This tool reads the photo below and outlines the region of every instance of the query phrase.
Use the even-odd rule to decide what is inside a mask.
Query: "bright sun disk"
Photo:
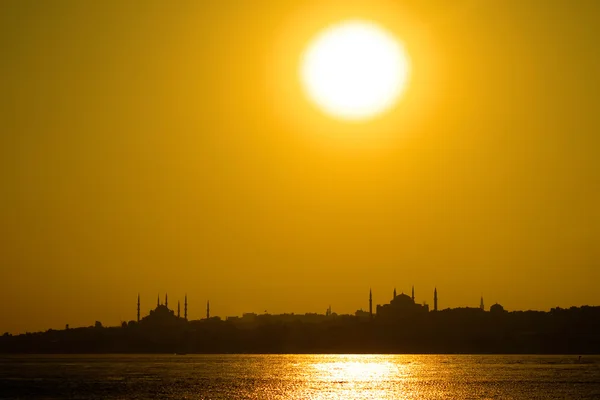
[[[407,57],[402,46],[393,35],[374,23],[363,21],[347,21],[330,27],[317,36],[310,44],[303,57],[300,74],[304,89],[309,97],[325,112],[337,118],[348,120],[363,120],[371,118],[388,110],[393,106],[404,89],[408,78],[409,66]]]

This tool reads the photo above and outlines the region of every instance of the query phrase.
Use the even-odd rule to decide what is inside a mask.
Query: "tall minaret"
[[[412,296],[411,296],[414,303],[415,298],[414,286],[414,284],[412,287]]]
[[[184,318],[187,322],[188,314],[188,309],[187,294],[185,295],[184,304]]]
[[[168,294],[165,294],[165,307],[169,308],[168,307]]]
[[[397,294],[396,289],[395,287],[393,293],[393,298],[396,298]]]
[[[369,314],[371,321],[373,317],[372,302],[372,291],[370,287],[369,298]]]
[[[434,311],[438,311],[438,301],[437,288],[434,288]]]
[[[160,296],[158,293],[157,300],[157,307],[160,306]]]
[[[211,318],[210,317],[210,302],[208,301],[207,300],[206,316],[207,319]]]
[[[139,324],[140,320],[140,295],[138,292],[137,303],[137,321]]]
[[[483,296],[481,296],[480,304],[480,308],[483,312],[485,310]]]
[[[180,302],[178,299],[177,312],[177,317],[180,318]]]

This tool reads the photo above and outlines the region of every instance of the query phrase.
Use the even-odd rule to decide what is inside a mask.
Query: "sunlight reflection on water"
[[[343,360],[332,362],[317,363],[312,365],[319,373],[319,379],[330,381],[362,381],[366,380],[373,381],[379,381],[389,379],[390,376],[399,374],[399,366],[384,360],[378,360],[374,355],[366,359],[356,356],[345,356]]]
[[[384,398],[388,391],[386,383],[392,380],[398,380],[409,374],[409,365],[395,364],[388,361],[383,357],[378,356],[348,355],[346,356],[338,356],[337,360],[312,364],[314,370],[314,379],[323,383],[327,382],[335,388],[333,392],[320,393],[316,398],[331,398],[330,394],[335,398]]]
[[[410,355],[231,355],[147,356],[107,355],[103,356],[21,356],[0,358],[0,398],[26,398],[143,399],[147,398],[186,399],[444,399],[534,398],[555,399],[571,398],[586,399],[600,398],[600,357],[588,357],[589,363],[578,364],[573,356],[494,356]]]
[[[310,364],[310,377],[307,382],[318,382],[320,387],[316,390],[309,384],[305,391],[297,394],[299,398],[323,399],[346,398],[377,399],[391,398],[400,399],[406,399],[418,397],[418,392],[409,384],[420,365],[409,361],[399,363],[398,356],[374,355],[333,355],[314,356],[322,359],[318,362]]]

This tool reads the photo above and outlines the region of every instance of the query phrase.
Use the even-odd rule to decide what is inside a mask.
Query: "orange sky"
[[[143,314],[155,305],[157,293],[168,292],[171,305],[188,293],[191,319],[203,317],[207,298],[214,314],[222,317],[249,312],[324,312],[328,305],[341,314],[368,307],[368,290],[372,286],[375,305],[389,301],[394,287],[407,293],[414,283],[417,301],[431,304],[434,285],[439,289],[440,307],[477,306],[482,294],[488,306],[498,301],[508,309],[543,309],[600,303],[600,245],[599,101],[600,93],[600,6],[596,1],[546,2],[415,1],[320,1],[286,2],[108,1],[100,2],[7,0],[0,7],[0,122],[0,331],[22,332],[93,324],[96,319],[109,326],[135,318],[136,296],[141,293]],[[302,50],[321,28],[347,18],[374,19],[401,38],[412,60],[412,76],[405,96],[391,112],[372,122],[349,124],[327,118],[303,96],[296,72]]]

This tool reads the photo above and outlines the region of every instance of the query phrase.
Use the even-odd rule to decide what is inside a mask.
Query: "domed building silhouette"
[[[166,293],[164,304],[160,303],[160,296],[157,301],[157,305],[154,310],[150,310],[149,314],[140,320],[139,321],[143,326],[161,328],[178,326],[186,322],[187,318],[187,295],[185,298],[184,315],[183,319],[180,315],[180,306],[178,302],[177,315],[174,310],[169,309],[168,304],[168,296]],[[139,297],[138,299],[138,311],[139,309]]]
[[[397,295],[395,288],[393,297],[389,304],[377,305],[376,312],[378,318],[389,319],[394,319],[412,316],[420,314],[426,314],[429,310],[429,306],[425,304],[421,305],[415,302],[414,293],[414,288],[413,286],[412,296],[402,293]]]
[[[495,304],[491,306],[489,312],[492,313],[498,314],[506,312],[503,306],[497,303],[495,303]]]

